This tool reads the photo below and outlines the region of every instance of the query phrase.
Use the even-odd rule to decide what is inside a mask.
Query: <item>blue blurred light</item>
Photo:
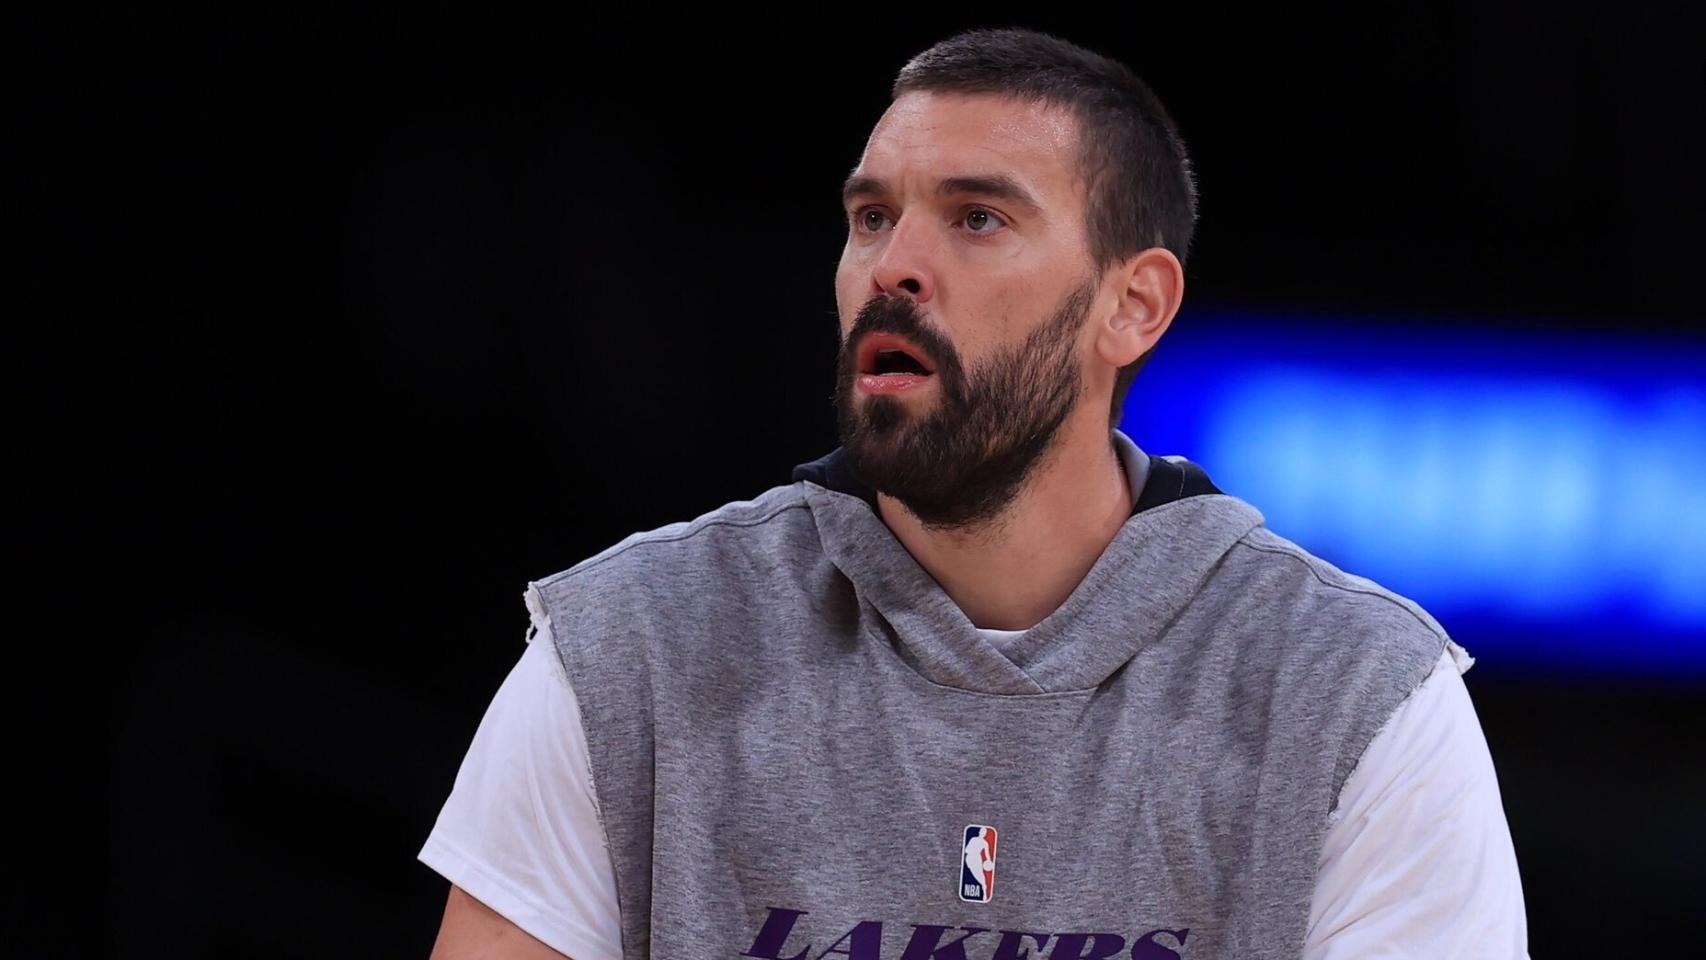
[[[1483,662],[1528,669],[1624,673],[1654,671],[1706,673],[1706,340],[1645,341],[1557,332],[1474,329],[1455,323],[1193,310],[1179,316],[1127,399],[1122,426],[1149,452],[1182,454],[1203,464],[1220,488],[1258,506],[1270,528],[1349,572],[1368,577],[1420,603]]]

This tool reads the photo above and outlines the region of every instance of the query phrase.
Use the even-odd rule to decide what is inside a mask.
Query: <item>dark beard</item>
[[[1045,456],[1082,393],[1082,376],[1075,353],[1076,337],[1093,301],[1096,283],[1089,279],[1069,293],[1053,316],[1015,347],[1004,348],[968,376],[953,346],[923,323],[911,299],[879,296],[865,305],[841,347],[835,396],[839,432],[849,467],[863,483],[898,500],[930,530],[964,529],[992,521],[1013,501]],[[927,413],[909,409],[910,400],[889,396],[855,394],[856,346],[865,334],[890,331],[909,337],[933,357],[936,397]]]

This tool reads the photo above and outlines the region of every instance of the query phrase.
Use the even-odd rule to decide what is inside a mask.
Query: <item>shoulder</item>
[[[815,540],[815,529],[806,503],[796,483],[771,488],[753,499],[730,502],[692,519],[633,534],[566,569],[536,581],[535,585],[547,597],[575,590],[633,581],[637,577],[653,580],[663,576],[693,572],[697,575],[720,569],[741,569],[726,565],[741,558],[758,559],[797,548],[804,540]]]
[[[1243,595],[1312,633],[1329,633],[1342,643],[1356,643],[1360,637],[1392,643],[1396,637],[1409,641],[1428,663],[1451,646],[1447,632],[1435,618],[1417,602],[1369,578],[1345,571],[1262,525],[1242,536],[1228,553],[1225,575],[1236,579]]]
[[[728,503],[690,520],[636,533],[562,571],[527,584],[532,601],[553,622],[558,649],[606,644],[621,650],[661,643],[670,648],[698,644],[708,631],[731,636],[767,609],[788,608],[817,594],[826,564],[815,519],[799,485],[773,487],[752,499]],[[642,670],[649,658],[621,654],[611,670]]]
[[[1346,720],[1334,754],[1334,797],[1379,731],[1392,729],[1392,718],[1400,715],[1399,730],[1431,729],[1441,709],[1467,702],[1460,675],[1473,661],[1431,614],[1415,601],[1371,579],[1344,570],[1263,526],[1249,531],[1228,553],[1222,595],[1237,597],[1235,617],[1261,627],[1253,633],[1273,655],[1290,691],[1313,712],[1332,711]]]
[[[1204,591],[1213,595],[1215,626],[1240,637],[1243,650],[1259,649],[1272,666],[1273,681],[1303,710],[1340,716],[1345,724],[1335,755],[1335,784],[1340,786],[1376,732],[1433,672],[1443,657],[1468,659],[1437,620],[1416,602],[1368,578],[1348,572],[1261,525],[1247,532],[1228,552]]]

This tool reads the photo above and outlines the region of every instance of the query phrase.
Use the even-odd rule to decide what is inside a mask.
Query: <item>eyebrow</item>
[[[1027,208],[1031,212],[1041,214],[1041,204],[1016,179],[1004,174],[979,174],[944,178],[937,184],[937,196],[973,195],[1002,200]],[[855,198],[868,196],[877,197],[889,195],[887,184],[879,178],[862,175],[853,175],[845,183],[842,190],[843,207],[849,205]]]

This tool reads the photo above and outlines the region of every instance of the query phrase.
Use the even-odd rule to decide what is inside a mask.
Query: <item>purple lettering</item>
[[[988,960],[1116,960],[1126,948],[1124,936],[1117,933],[1038,933],[1003,929]],[[739,956],[756,960],[806,960],[814,951],[813,941],[822,942],[823,930],[801,930],[802,947],[785,957],[799,920],[809,912],[768,906],[768,913],[751,947]],[[897,960],[969,960],[966,943],[979,934],[991,932],[985,928],[913,923],[909,941]],[[810,960],[883,960],[884,920],[862,920]],[[1129,960],[1181,960],[1190,928],[1153,928],[1130,942]],[[958,931],[959,937],[944,943],[943,935]]]
[[[1001,931],[1002,937],[991,960],[1028,960],[1031,956],[1030,952],[1021,945],[1022,939],[1028,937],[1036,941],[1037,948],[1041,950],[1053,935],[1049,933],[1028,933],[1013,931]]]
[[[1182,949],[1189,931],[1189,927],[1177,930],[1158,929],[1150,931],[1134,942],[1130,955],[1133,960],[1181,960],[1181,954],[1175,950],[1155,942],[1154,938],[1160,934],[1166,934],[1175,939],[1179,948]]]
[[[880,921],[862,921],[818,956],[817,960],[832,953],[844,954],[852,960],[880,960],[882,925]],[[852,940],[847,949],[841,949],[842,943]]]
[[[946,944],[937,945],[942,934],[951,928],[943,926],[914,924],[914,932],[900,960],[935,960],[940,957],[946,960],[967,960],[964,942],[975,934],[987,932],[987,928],[964,928],[967,932],[958,939]]]
[[[808,912],[769,907],[769,913],[753,945],[740,956],[758,958],[762,960],[803,960],[810,948],[809,944],[793,957],[781,958],[781,951],[799,917]]]

